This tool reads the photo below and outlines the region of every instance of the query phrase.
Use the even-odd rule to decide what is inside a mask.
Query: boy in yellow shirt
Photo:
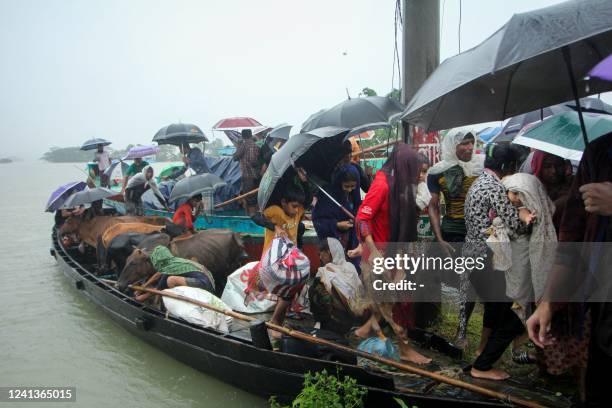
[[[263,250],[266,251],[275,237],[287,237],[297,246],[298,226],[304,214],[304,204],[305,196],[303,192],[292,188],[286,190],[283,194],[279,205],[272,205],[266,208],[263,212],[263,216],[256,217],[252,217],[257,224],[265,227],[264,243]],[[282,326],[288,307],[290,306],[292,299],[279,298],[272,317],[271,322]],[[271,331],[270,335],[274,338],[280,338],[280,333]]]

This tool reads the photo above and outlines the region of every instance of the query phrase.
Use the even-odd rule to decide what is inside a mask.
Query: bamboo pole
[[[233,203],[239,201],[243,199],[251,196],[255,194],[259,191],[259,187],[250,191],[226,201],[218,204],[216,204],[214,208],[219,208]]]
[[[231,199],[218,204],[216,204],[214,208],[220,208],[233,203],[249,197],[255,194],[259,191],[259,187],[250,191],[238,196]],[[389,146],[398,142],[398,140],[394,140],[364,149],[357,152],[352,153],[352,157],[367,153]]]
[[[362,351],[327,340],[309,335],[305,333],[269,322],[264,322],[269,329],[303,340],[313,343],[326,346],[399,369],[444,383],[471,391],[480,394],[518,405],[531,408],[544,408],[544,406],[536,402],[523,399],[512,395],[497,391],[478,385],[445,376],[441,374],[429,371],[400,362]],[[150,293],[171,298],[189,303],[241,320],[249,322],[256,320],[256,318],[232,311],[223,309],[197,300],[170,292],[165,292],[136,285],[130,285],[131,289]]]

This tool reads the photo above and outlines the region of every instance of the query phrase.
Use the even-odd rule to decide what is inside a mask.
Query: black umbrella
[[[94,138],[88,140],[83,143],[80,149],[85,151],[88,150],[93,150],[97,149],[97,146],[100,145],[106,146],[111,144],[112,142],[102,138]]]
[[[185,143],[200,143],[208,140],[200,128],[194,124],[180,123],[168,125],[157,132],[152,140],[160,145],[164,144],[181,145]]]
[[[263,143],[260,148],[260,157],[263,162],[267,164],[270,161],[273,154],[280,149],[289,138],[290,131],[292,126],[287,124],[282,124],[273,128],[266,136]]]
[[[208,190],[211,190],[219,186],[226,185],[224,180],[214,174],[208,173],[187,177],[177,182],[172,191],[169,200],[170,203],[180,199],[186,199]]]
[[[295,167],[303,167],[307,173],[312,174],[323,180],[329,180],[332,172],[339,160],[350,151],[350,144],[345,150],[344,145],[351,129],[329,126],[298,134],[293,136],[273,155],[269,165],[260,183],[258,194],[258,207],[263,211],[278,186],[282,186],[285,182],[278,182],[282,179],[286,182],[293,175],[293,171],[288,171],[295,163]]]
[[[83,190],[76,193],[70,196],[61,207],[65,209],[78,207],[82,205],[93,203],[95,201],[101,200],[105,198],[117,195],[118,193],[107,188],[101,187],[95,187],[97,188]]]
[[[320,112],[311,116],[302,126],[301,132],[305,132],[322,127],[329,126],[333,126],[351,129],[350,135],[358,134],[368,130],[391,127],[392,123],[398,120],[405,107],[401,103],[394,99],[388,97],[372,96],[349,99],[329,109]]]
[[[578,86],[576,81],[585,78],[592,67],[612,52],[612,2],[608,0],[574,0],[526,13],[516,14],[499,30],[478,46],[444,61],[426,81],[409,103],[402,119],[427,131],[452,128],[463,125],[505,119],[519,114],[566,101],[573,98],[579,107],[578,97],[612,90],[612,83],[597,79],[590,79],[587,86]]]

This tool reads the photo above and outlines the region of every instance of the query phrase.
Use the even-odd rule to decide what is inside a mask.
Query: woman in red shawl
[[[370,261],[370,256],[380,257],[379,248],[386,243],[408,243],[417,241],[417,212],[414,194],[418,181],[420,165],[417,154],[406,144],[398,144],[376,176],[357,213],[356,224],[359,239],[364,247],[363,272],[371,276],[371,268],[365,264]],[[355,331],[356,337],[367,338],[372,330],[381,334],[378,324],[381,315],[385,318],[399,337],[400,358],[419,364],[428,364],[431,360],[413,349],[408,339],[405,327],[410,325],[412,318],[409,303],[378,303],[373,306],[372,315],[368,322]]]

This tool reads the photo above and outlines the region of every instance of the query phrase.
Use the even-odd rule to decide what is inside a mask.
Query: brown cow
[[[137,222],[164,226],[170,222],[167,218],[163,217],[151,216],[140,217],[132,216],[99,216],[89,219],[84,219],[80,217],[71,217],[67,219],[63,226],[59,230],[60,236],[75,234],[79,240],[95,248],[97,244],[97,239],[102,236],[107,229],[117,224],[124,223],[130,223]]]
[[[128,233],[135,233],[148,234],[153,232],[157,232],[161,231],[165,227],[162,225],[157,225],[141,222],[128,222],[126,223],[120,223],[113,225],[105,230],[101,237],[101,241],[102,245],[106,248],[109,244],[112,239],[121,234]]]
[[[248,256],[244,250],[244,244],[239,234],[227,229],[212,229],[199,232],[190,237],[174,239],[170,243],[169,248],[174,255],[195,261],[205,266],[213,275],[216,290],[219,294],[223,291],[228,275],[238,268]],[[129,284],[146,279],[155,272],[146,251],[136,249],[128,259],[117,284],[120,290],[125,290]]]

